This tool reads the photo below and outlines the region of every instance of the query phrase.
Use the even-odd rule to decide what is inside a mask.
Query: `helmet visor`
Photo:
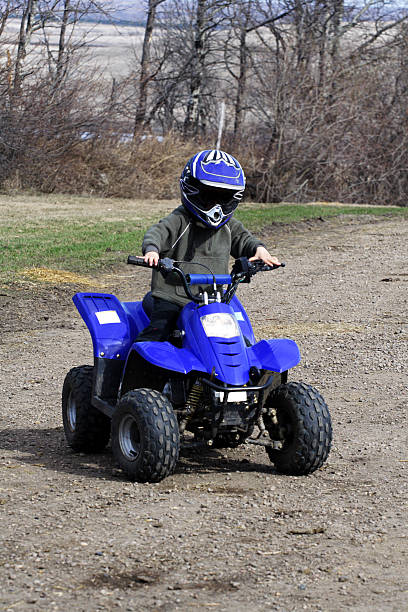
[[[194,204],[202,210],[205,211],[211,210],[216,204],[220,205],[225,215],[234,211],[242,197],[242,190],[237,191],[224,188],[218,188],[206,185],[193,179],[190,183],[195,183],[198,193],[194,194]]]

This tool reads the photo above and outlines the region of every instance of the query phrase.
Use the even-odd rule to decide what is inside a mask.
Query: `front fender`
[[[270,340],[262,340],[247,349],[251,356],[250,362],[260,368],[274,372],[281,373],[294,367],[300,362],[300,351],[295,341],[288,339],[272,339]]]
[[[135,351],[148,362],[158,367],[183,374],[187,374],[192,371],[207,373],[207,370],[204,365],[190,350],[183,348],[176,348],[169,342],[157,342],[147,341],[134,343],[131,349]]]

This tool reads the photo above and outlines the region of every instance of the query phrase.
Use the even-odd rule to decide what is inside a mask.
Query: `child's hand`
[[[261,260],[266,264],[270,266],[277,265],[279,266],[281,263],[277,258],[272,256],[265,247],[261,246],[258,246],[256,251],[254,255],[250,259],[249,257],[249,261]]]
[[[151,266],[157,266],[159,259],[159,254],[155,251],[148,251],[144,256],[144,261],[150,265]]]

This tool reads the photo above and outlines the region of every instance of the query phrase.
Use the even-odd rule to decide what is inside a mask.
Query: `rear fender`
[[[117,297],[111,294],[93,293],[77,293],[72,299],[88,328],[92,338],[95,358],[103,357],[107,359],[126,359],[127,355],[134,340],[138,333],[148,325],[149,319],[142,308],[142,302],[120,302]]]
[[[120,301],[113,294],[91,293],[77,293],[73,298],[74,303],[88,328],[92,338],[94,353],[94,358],[117,359],[125,359],[133,340],[129,318]]]

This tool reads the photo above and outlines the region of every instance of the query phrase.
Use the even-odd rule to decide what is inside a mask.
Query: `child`
[[[219,150],[205,150],[193,156],[187,163],[181,175],[180,181],[182,205],[147,231],[144,237],[142,248],[145,262],[152,266],[156,265],[160,258],[166,257],[186,263],[179,265],[185,273],[208,273],[208,269],[214,274],[227,274],[230,254],[235,258],[244,256],[252,260],[260,259],[269,265],[279,265],[279,261],[269,253],[263,244],[257,239],[237,220],[233,218],[233,213],[242,198],[245,187],[245,175],[239,163],[233,156]],[[153,269],[151,286],[154,303],[150,324],[137,336],[137,341],[166,341],[174,327],[181,309],[189,301],[179,280],[170,275],[165,278],[157,271]],[[201,267],[197,264],[204,264],[206,268]],[[197,293],[204,289],[199,287]]]

